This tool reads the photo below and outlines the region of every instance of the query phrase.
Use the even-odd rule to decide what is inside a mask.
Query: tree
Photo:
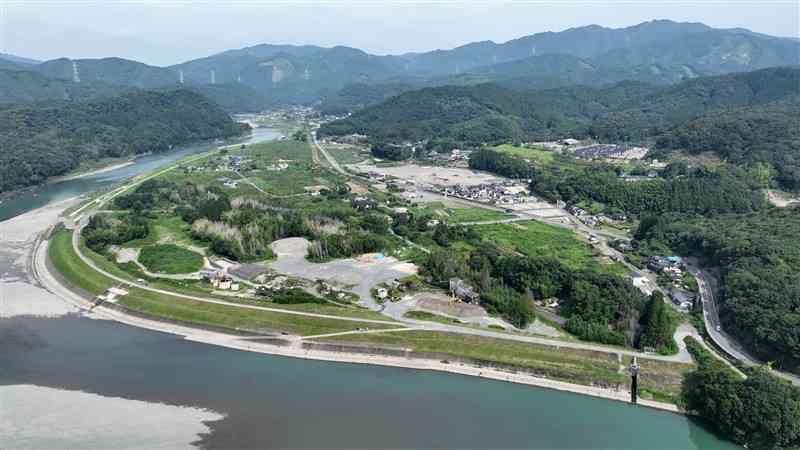
[[[656,290],[651,296],[642,318],[644,326],[639,341],[639,348],[652,348],[662,352],[670,352],[676,349],[676,345],[672,338],[673,326],[673,322],[670,317],[662,293]]]

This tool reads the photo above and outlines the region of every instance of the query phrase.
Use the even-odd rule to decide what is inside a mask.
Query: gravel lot
[[[377,284],[416,273],[418,267],[409,263],[403,263],[392,257],[382,257],[374,255],[363,255],[357,258],[350,258],[337,260],[325,263],[311,263],[305,259],[310,241],[303,238],[290,238],[274,241],[271,247],[277,256],[277,260],[269,264],[270,268],[280,273],[312,280],[317,279],[323,279],[345,285],[353,285],[352,291],[358,295],[362,304],[376,310],[382,307],[372,299],[370,291]]]

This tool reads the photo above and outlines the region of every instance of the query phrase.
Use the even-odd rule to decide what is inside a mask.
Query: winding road
[[[721,349],[731,357],[747,365],[754,366],[760,366],[765,364],[756,357],[750,354],[737,342],[723,331],[720,320],[718,307],[708,275],[700,269],[696,268],[690,268],[691,273],[695,276],[699,288],[703,310],[703,320],[708,334],[713,342]],[[791,382],[795,385],[800,386],[800,378],[796,375],[772,369],[771,373],[787,380]]]

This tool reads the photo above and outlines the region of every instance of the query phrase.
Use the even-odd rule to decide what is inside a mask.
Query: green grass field
[[[474,227],[484,238],[501,246],[518,251],[529,256],[548,256],[556,258],[572,269],[581,269],[586,267],[594,261],[588,244],[578,240],[574,232],[566,229],[549,225],[536,221],[526,221],[506,224],[478,225]]]
[[[360,147],[349,145],[329,145],[323,145],[323,147],[339,164],[351,164],[360,162],[371,157],[368,150],[363,152]]]
[[[504,144],[499,146],[494,147],[494,149],[508,154],[544,164],[551,164],[554,160],[554,154],[553,152],[537,148],[518,147],[508,144]]]
[[[557,259],[571,269],[586,269],[592,267],[602,272],[624,276],[629,272],[625,266],[619,263],[605,260],[601,261],[595,258],[589,245],[578,239],[575,233],[567,229],[546,224],[536,221],[524,221],[512,223],[483,225],[473,226],[484,238],[501,246],[531,256],[549,256]]]
[[[501,220],[506,219],[513,218],[513,215],[493,210],[481,208],[449,208],[444,211],[448,214],[447,220],[451,223],[475,222]]]
[[[197,253],[173,244],[159,244],[143,247],[139,256],[139,262],[143,264],[149,271],[156,273],[177,274],[198,272],[203,266],[203,256]]]

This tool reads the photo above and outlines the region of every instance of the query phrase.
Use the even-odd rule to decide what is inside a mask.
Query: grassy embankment
[[[302,316],[227,306],[186,299],[136,288],[127,288],[130,294],[120,299],[119,303],[133,310],[165,318],[185,321],[202,325],[211,325],[229,328],[259,331],[280,331],[301,335],[311,335],[354,330],[358,328],[392,328],[391,323],[387,325]],[[50,241],[49,256],[54,266],[69,284],[94,295],[102,294],[109,287],[118,284],[90,268],[74,253],[71,243],[71,232],[62,230],[56,233]],[[283,308],[299,310],[301,308]]]
[[[572,383],[587,385],[594,383],[622,384],[625,388],[629,388],[629,377],[625,369],[629,361],[623,358],[624,367],[616,354],[595,351],[561,348],[485,337],[426,331],[408,331],[376,334],[364,334],[337,336],[323,339],[324,342],[365,344],[411,349],[417,351],[439,353],[455,357],[483,360],[532,369],[547,377]],[[679,397],[683,374],[695,368],[690,364],[672,363],[639,358],[638,362],[642,368],[640,372],[640,397],[671,403],[675,403]]]

